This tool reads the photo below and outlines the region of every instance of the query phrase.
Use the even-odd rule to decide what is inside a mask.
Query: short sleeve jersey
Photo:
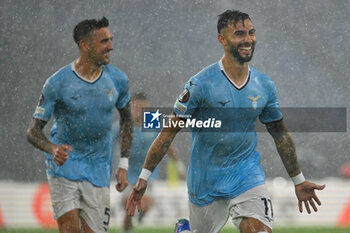
[[[61,69],[49,78],[44,85],[39,103],[33,117],[45,121],[49,121],[52,115],[54,119],[50,138],[52,142],[59,145],[66,144],[72,146],[72,152],[69,152],[69,159],[61,166],[56,165],[51,155],[45,152],[48,176],[55,177],[60,176],[71,180],[88,181],[97,186],[109,186],[113,160],[112,132],[113,108],[123,109],[129,101],[130,98],[128,80],[126,74],[112,65],[104,65],[100,76],[92,83],[80,78],[74,70],[74,62]]]
[[[220,61],[205,68],[186,83],[184,91],[178,98],[174,106],[174,111],[176,115],[190,116],[192,118],[202,117],[211,112],[221,111],[229,123],[223,131],[206,132],[199,129],[192,129],[191,158],[187,177],[189,200],[199,206],[207,205],[218,198],[233,198],[250,189],[265,182],[265,175],[260,163],[260,154],[256,151],[257,139],[255,128],[257,119],[264,123],[281,120],[282,117],[273,80],[249,65],[249,75],[245,84],[241,87],[236,87],[227,76]]]

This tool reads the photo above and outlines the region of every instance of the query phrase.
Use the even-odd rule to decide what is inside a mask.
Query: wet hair
[[[139,91],[141,92],[137,92],[133,94],[132,93],[131,100],[147,100],[147,94],[143,92]]]
[[[244,26],[244,20],[248,19],[251,20],[248,14],[235,10],[226,10],[226,11],[219,15],[218,16],[217,30],[220,35],[221,30],[227,27],[228,27],[229,23],[233,22],[235,27],[238,21],[241,21]]]
[[[94,19],[90,19],[84,20],[77,24],[74,29],[73,32],[73,36],[74,40],[78,45],[79,47],[79,42],[84,38],[87,36],[91,35],[94,29],[98,29],[109,26],[109,22],[107,18],[105,17],[101,18],[103,19],[98,20]]]

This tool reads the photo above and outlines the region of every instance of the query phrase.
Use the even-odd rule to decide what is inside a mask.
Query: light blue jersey
[[[64,177],[70,180],[85,180],[90,182],[97,186],[109,186],[113,160],[112,132],[113,108],[123,109],[129,101],[130,98],[128,80],[126,74],[111,65],[105,65],[100,75],[95,81],[91,82],[79,77],[74,70],[73,63],[64,67],[48,79],[43,87],[41,99],[33,117],[48,122],[53,114],[54,121],[51,131],[51,141],[59,145],[66,144],[71,146],[73,151],[69,152],[69,159],[61,166],[56,165],[51,154],[45,153],[48,175],[52,177]]]
[[[274,81],[249,65],[250,72],[246,82],[240,88],[231,82],[225,73],[221,61],[207,67],[190,79],[185,86],[185,90],[179,97],[174,106],[174,112],[178,115],[192,116],[191,118],[202,118],[207,114],[219,111],[223,112],[222,117],[230,120],[230,124],[223,124],[224,129],[210,132],[196,128],[192,128],[192,135],[191,158],[187,178],[189,198],[192,203],[198,206],[208,205],[216,199],[225,198],[233,198],[250,189],[265,182],[265,176],[260,161],[260,154],[256,151],[257,139],[255,128],[257,117],[263,124],[283,119],[280,111]],[[208,118],[213,117],[209,114]]]
[[[129,159],[128,178],[128,182],[134,186],[137,182],[142,169],[148,150],[158,134],[158,132],[146,132],[142,131],[140,127],[134,127],[132,144],[131,146]],[[116,122],[113,128],[114,136],[116,141],[118,140],[119,128],[119,122]],[[158,169],[155,169],[152,173],[150,179],[154,179],[158,178]]]

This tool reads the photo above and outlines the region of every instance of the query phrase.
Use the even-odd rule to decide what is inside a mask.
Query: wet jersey
[[[134,127],[132,144],[131,146],[129,159],[128,176],[128,182],[134,186],[137,182],[143,166],[148,150],[158,134],[158,132],[144,132],[138,127]],[[119,129],[119,121],[114,126],[114,130],[113,130],[116,142],[118,139]],[[158,169],[155,169],[152,173],[150,179],[156,179],[158,176]]]
[[[192,128],[191,158],[187,178],[189,198],[192,203],[201,206],[207,205],[216,199],[223,198],[233,198],[250,189],[265,182],[265,176],[260,161],[260,154],[256,151],[257,139],[255,128],[257,117],[263,124],[283,119],[279,106],[274,81],[249,65],[249,74],[245,82],[241,87],[237,87],[227,76],[220,59],[220,61],[205,68],[186,83],[184,91],[178,98],[174,106],[174,111],[177,116],[184,116],[191,119],[203,119],[215,116],[216,120],[222,120],[222,129],[210,131],[200,128]]]
[[[39,103],[33,116],[44,121],[49,121],[52,114],[54,118],[53,125],[51,129],[51,141],[59,145],[66,144],[72,146],[72,152],[69,152],[69,159],[61,166],[57,166],[50,154],[45,153],[46,158],[47,172],[49,176],[54,177],[60,176],[72,180],[85,180],[90,182],[97,186],[109,186],[113,160],[112,132],[113,108],[123,109],[129,101],[130,98],[128,80],[126,74],[112,65],[107,65],[103,66],[102,72],[96,80],[92,82],[81,78],[75,71],[73,63],[62,68],[48,79],[44,85]]]

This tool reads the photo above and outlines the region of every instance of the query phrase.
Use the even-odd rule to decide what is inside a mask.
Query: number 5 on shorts
[[[107,215],[107,221],[104,221],[103,224],[107,226],[109,225],[110,217],[110,209],[109,208],[105,208],[105,215]]]

